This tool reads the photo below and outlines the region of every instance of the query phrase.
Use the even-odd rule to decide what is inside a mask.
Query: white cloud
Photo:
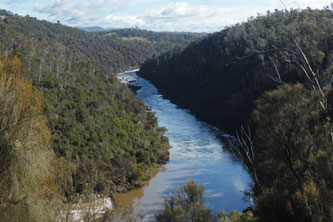
[[[93,26],[98,25],[105,28],[112,27],[132,27],[137,26],[148,29],[162,31],[193,31],[198,32],[202,31],[209,32],[221,30],[224,27],[240,22],[246,21],[248,17],[255,16],[259,13],[265,14],[267,10],[283,9],[285,4],[287,8],[305,8],[309,6],[313,8],[323,8],[323,6],[330,4],[330,0],[283,0],[284,5],[278,0],[208,0],[199,4],[199,2],[184,0],[177,2],[165,3],[169,1],[159,0],[80,0],[54,0],[53,1],[44,3],[36,3],[34,8],[38,12],[48,17],[48,19],[54,21],[59,20],[68,25],[77,26]],[[17,0],[7,0],[11,2]]]
[[[301,8],[305,8],[309,6],[313,8],[322,8],[330,3],[330,1],[324,0],[303,0],[299,1],[291,0],[285,0],[281,1],[277,0],[258,0],[254,1],[242,0],[213,0],[214,3],[209,4],[192,6],[186,2],[173,3],[160,8],[152,9],[146,19],[150,21],[146,23],[151,24],[150,28],[173,30],[198,31],[205,31],[210,32],[219,30],[226,26],[245,21],[251,16],[255,16],[259,13],[264,14],[269,10],[274,11],[274,9],[284,9],[284,4],[287,9],[294,8],[294,9]]]
[[[135,16],[123,16],[111,15],[107,15],[105,18],[105,23],[109,24],[111,28],[112,27],[116,28],[123,27],[133,27],[137,26],[141,27],[145,26],[145,22],[141,19]]]
[[[167,18],[174,19],[182,17],[209,17],[213,16],[216,12],[216,10],[212,10],[212,9],[206,6],[193,7],[191,6],[186,2],[176,2],[178,3],[173,3],[165,7],[154,9],[150,12],[150,16],[152,17],[159,18]]]
[[[251,8],[239,6],[235,7],[214,7],[214,5],[210,6],[206,5],[202,6],[192,6],[186,2],[179,2],[177,3],[173,3],[160,8],[152,9],[145,18],[147,24],[150,29],[166,30],[189,31],[193,31],[197,32],[202,31],[210,32],[219,30],[226,26],[228,26],[240,22],[245,21],[249,17],[256,14],[261,8]]]
[[[90,0],[78,1],[58,0],[54,0],[54,1],[43,3],[36,3],[34,8],[40,11],[45,11],[45,12],[57,9],[65,9],[65,10],[70,8],[73,9],[78,8],[76,9],[89,10],[93,10],[101,8],[109,7],[113,7],[115,8],[126,4],[130,2],[130,0]]]
[[[152,9],[145,18],[147,20],[147,24],[150,24],[150,28],[154,27],[158,29],[171,30],[176,30],[181,31],[187,29],[186,31],[206,31],[211,30],[212,27],[217,27],[221,28],[226,25],[234,23],[238,21],[234,16],[227,16],[234,12],[234,10],[227,8],[220,8],[204,6],[192,6],[186,2],[176,2],[163,7]]]
[[[111,18],[106,16],[108,12],[112,12],[119,11],[123,7],[131,1],[129,0],[86,0],[82,1],[74,0],[76,1],[60,0],[54,0],[54,1],[43,3],[36,3],[33,8],[39,13],[48,15],[49,19],[53,21],[60,20],[66,24],[74,26],[86,26],[95,25],[106,26],[110,25]],[[131,17],[129,17],[128,24],[134,19]],[[121,20],[119,17],[114,17],[119,21]],[[103,18],[108,18],[104,21]],[[122,21],[126,20],[124,17]]]

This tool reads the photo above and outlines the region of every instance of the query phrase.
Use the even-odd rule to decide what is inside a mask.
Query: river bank
[[[131,82],[135,82],[135,79],[130,76],[126,76],[125,74],[130,73],[134,73],[140,70],[138,69],[132,69],[134,70],[124,71],[126,72],[117,73],[116,75],[119,81],[124,84],[127,84]]]
[[[131,206],[136,199],[141,199],[144,195],[144,191],[149,185],[151,180],[155,178],[156,177],[158,173],[162,173],[166,171],[167,170],[163,164],[162,166],[160,166],[151,170],[150,177],[149,179],[141,182],[142,187],[141,188],[132,190],[126,193],[119,194],[115,194],[113,197],[115,205],[120,208],[126,208]]]
[[[85,200],[79,199],[77,203],[75,204],[71,204],[68,209],[64,210],[60,215],[59,221],[76,222],[82,222],[87,221],[87,217],[89,220],[93,220],[101,217],[105,215],[105,213],[115,208],[115,206],[114,202],[111,197],[107,198],[101,198],[97,196],[95,196],[88,200]]]
[[[247,190],[251,181],[250,177],[242,166],[224,146],[220,139],[223,133],[206,123],[199,121],[186,110],[180,109],[162,96],[152,84],[145,80],[139,77],[133,72],[128,72],[119,76],[129,84],[142,87],[137,92],[137,96],[144,101],[145,105],[155,113],[160,127],[165,127],[169,130],[165,133],[169,139],[171,147],[170,152],[170,161],[165,165],[163,170],[159,170],[157,173],[142,189],[123,194],[118,197],[117,201],[133,206],[137,212],[145,215],[144,221],[152,221],[155,213],[162,209],[164,204],[164,199],[167,198],[190,179],[195,180],[197,184],[203,184],[205,188],[205,197],[206,203],[215,213],[221,210],[229,212],[233,210],[241,211],[250,205],[243,200],[244,196],[242,192]]]

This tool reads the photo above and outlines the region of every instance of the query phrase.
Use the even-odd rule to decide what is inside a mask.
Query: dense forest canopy
[[[4,10],[0,10],[1,21],[2,25],[2,33],[1,37],[3,42],[1,51],[10,54],[16,53],[21,54],[28,54],[30,53],[34,55],[32,50],[36,45],[40,46],[37,55],[48,58],[50,53],[51,47],[57,46],[57,52],[54,56],[57,60],[61,55],[63,60],[68,60],[72,63],[75,58],[73,55],[85,54],[88,60],[97,60],[105,67],[112,72],[116,72],[127,69],[131,67],[137,67],[145,60],[153,56],[172,49],[176,47],[183,48],[200,37],[202,35],[187,33],[160,33],[137,29],[122,29],[106,32],[89,33],[78,29],[62,25],[59,23],[56,24],[45,21],[40,21],[33,17],[27,16],[23,17]],[[72,54],[62,52],[61,46],[74,51]]]
[[[158,33],[137,29],[114,30],[90,33],[74,28],[39,20],[28,16],[18,16],[4,10],[0,11],[0,134],[0,221],[49,221],[61,219],[67,220],[65,209],[71,210],[79,195],[83,199],[95,194],[108,196],[140,186],[140,181],[148,178],[150,169],[167,161],[169,157],[169,141],[163,134],[166,129],[159,127],[155,115],[125,86],[116,79],[115,73],[125,69],[134,68],[144,61],[139,74],[153,82],[164,95],[179,105],[189,109],[200,118],[226,131],[237,135],[238,143],[232,143],[230,147],[252,177],[254,186],[246,193],[252,200],[252,208],[240,213],[235,211],[214,216],[204,204],[204,188],[190,181],[165,201],[164,210],[155,216],[157,221],[284,221],[321,222],[333,220],[333,123],[333,91],[331,87],[333,80],[333,11],[326,8],[322,10],[279,10],[251,18],[246,22],[232,26],[199,40],[203,35],[184,33]]]
[[[142,65],[139,74],[155,83],[160,91],[180,105],[189,109],[199,117],[235,135],[238,143],[230,143],[235,155],[244,165],[255,182],[247,194],[252,200],[252,208],[253,216],[235,219],[234,221],[332,221],[333,217],[332,151],[333,139],[332,117],[333,92],[331,88],[332,83],[333,23],[333,11],[326,8],[322,10],[285,10],[250,18],[248,22],[236,25],[211,35],[199,42],[192,44],[181,52],[172,55],[166,54],[148,61]],[[178,221],[170,215],[177,215],[177,202],[171,198],[166,204],[163,212],[156,217],[163,222],[165,217]],[[221,221],[231,221],[227,214]]]
[[[22,63],[22,75],[24,79],[31,81],[34,86],[43,93],[45,107],[43,111],[47,118],[47,125],[51,133],[50,144],[61,164],[59,168],[61,177],[59,181],[62,193],[69,199],[76,193],[83,194],[99,193],[105,195],[109,195],[115,192],[121,192],[140,186],[140,180],[147,178],[151,168],[168,160],[168,140],[163,134],[166,130],[158,126],[154,113],[146,109],[142,101],[136,98],[132,92],[124,85],[117,81],[115,73],[124,70],[136,67],[147,58],[172,48],[177,47],[182,48],[198,37],[190,34],[157,33],[131,29],[108,33],[90,33],[74,28],[39,20],[33,17],[16,15],[4,10],[0,10],[0,53],[5,58],[14,58]]]
[[[205,36],[207,34],[193,33],[162,32],[155,32],[141,29],[131,28],[126,29],[118,29],[110,31],[98,32],[95,34],[99,36],[110,45],[117,45],[121,51],[121,54],[131,61],[135,61],[138,65],[150,58],[173,50],[181,50],[185,48],[188,44]]]
[[[146,62],[142,65],[139,75],[152,81],[164,95],[179,105],[190,110],[201,119],[209,122],[227,132],[234,134],[241,124],[248,120],[254,105],[254,101],[265,91],[274,88],[279,84],[268,77],[276,77],[276,69],[280,72],[282,81],[292,83],[305,81],[300,74],[302,70],[296,65],[286,62],[297,60],[296,55],[285,50],[275,50],[285,48],[293,51],[297,51],[294,40],[300,45],[314,70],[319,73],[319,81],[330,84],[332,69],[332,39],[333,11],[328,9],[322,10],[314,10],[308,9],[300,11],[298,10],[269,12],[265,15],[250,18],[248,22],[235,25],[213,34],[198,42],[193,43],[183,51],[173,54],[167,53]]]

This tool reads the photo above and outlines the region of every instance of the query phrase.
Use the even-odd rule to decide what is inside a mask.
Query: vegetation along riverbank
[[[333,11],[327,7],[320,9],[284,9],[257,15],[244,22],[228,26],[221,31],[207,35],[187,32],[153,32],[137,28],[115,29],[98,32],[89,32],[63,25],[59,22],[53,23],[28,16],[22,16],[0,9],[0,213],[0,221],[67,221],[76,219],[86,221],[135,221],[144,219],[130,208],[123,211],[100,209],[100,200],[105,200],[110,207],[109,197],[141,187],[143,180],[149,179],[151,170],[169,161],[169,141],[165,134],[166,128],[159,126],[155,114],[132,92],[139,88],[130,89],[117,78],[117,73],[127,70],[140,68],[138,75],[151,81],[163,96],[182,108],[188,109],[201,120],[205,121],[234,136],[235,140],[229,144],[231,152],[252,178],[251,188],[243,193],[251,206],[243,212],[221,212],[216,215],[205,205],[204,187],[190,180],[167,198],[163,209],[154,216],[156,221],[244,221],[325,222],[333,221],[333,89]],[[185,17],[184,8],[191,11],[196,9],[185,3],[177,3],[164,10],[157,10],[145,19],[159,14],[159,21],[168,20],[173,7],[182,7],[172,14]]]
[[[184,108],[188,109],[198,117],[236,136],[237,143],[231,145],[235,155],[249,172],[254,182],[253,188],[246,194],[254,201],[252,211],[258,221],[332,221],[332,200],[331,195],[333,188],[331,181],[332,169],[332,91],[332,39],[333,11],[327,7],[321,10],[278,10],[251,18],[246,22],[235,25],[213,34],[198,42],[193,43],[183,50],[172,55],[163,55],[145,62],[140,68],[139,75],[152,81],[167,98]],[[188,215],[176,210],[183,202],[177,196],[167,202],[163,213],[156,217],[163,221],[178,213],[185,219]],[[186,185],[181,192],[188,194]],[[207,211],[200,211],[204,217]],[[194,208],[189,206],[190,211]]]
[[[27,16],[21,16],[2,10],[0,14],[1,93],[0,124],[1,164],[0,221],[51,221],[56,220],[65,207],[69,212],[77,206],[78,200],[88,202],[97,194],[101,197],[108,197],[115,193],[124,192],[140,186],[140,181],[148,177],[150,169],[168,161],[168,139],[163,135],[164,129],[160,128],[153,113],[149,112],[141,101],[124,85],[117,81],[116,72],[138,66],[146,58],[176,46],[181,48],[198,37],[188,34],[157,33],[141,30],[130,29],[103,33],[90,33],[56,23],[52,23]],[[140,36],[141,40],[133,39],[122,39],[131,36]],[[148,39],[155,38],[155,43]]]

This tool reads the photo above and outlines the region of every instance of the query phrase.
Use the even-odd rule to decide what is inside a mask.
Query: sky
[[[80,27],[99,26],[105,28],[131,28],[136,27],[156,31],[175,31],[198,32],[212,32],[219,31],[225,27],[241,22],[245,21],[250,17],[259,14],[266,14],[267,10],[273,11],[276,9],[303,9],[307,7],[320,9],[331,4],[331,0],[181,0],[177,1],[163,0],[22,0],[0,0],[0,9],[4,9],[20,15],[28,15],[49,21],[54,22],[60,21],[61,23],[69,26]]]

